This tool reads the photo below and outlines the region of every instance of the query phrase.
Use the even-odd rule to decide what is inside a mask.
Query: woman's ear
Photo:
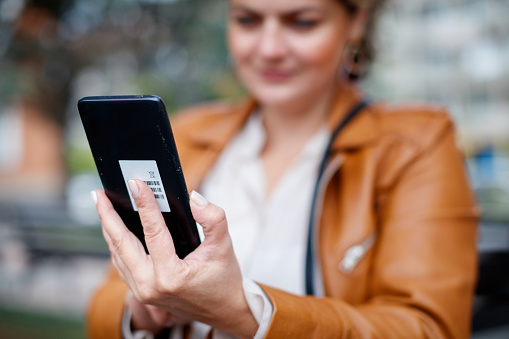
[[[343,51],[342,62],[342,74],[346,74],[349,80],[355,80],[363,76],[367,70],[369,56],[366,56],[367,50],[363,46],[365,43],[365,37],[370,18],[371,12],[368,8],[360,8],[352,19],[347,41]]]

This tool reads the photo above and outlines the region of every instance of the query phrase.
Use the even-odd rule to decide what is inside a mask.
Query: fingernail
[[[91,193],[91,197],[95,205],[97,205],[97,192],[94,190],[93,190],[89,193]]]
[[[165,325],[165,326],[170,328],[174,326],[175,324],[173,320],[170,320],[166,322]]]
[[[131,193],[133,196],[134,197],[138,196],[139,192],[139,189],[137,184],[135,180],[129,180],[128,183],[128,185],[130,189]]]
[[[191,202],[195,205],[199,207],[203,207],[207,205],[208,203],[206,199],[200,194],[197,192],[193,190],[191,193],[190,198]]]

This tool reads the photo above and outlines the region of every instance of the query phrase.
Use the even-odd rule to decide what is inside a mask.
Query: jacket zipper
[[[338,267],[340,271],[346,274],[350,274],[370,248],[374,245],[376,239],[378,234],[375,230],[372,233],[368,235],[366,239],[365,239],[360,243],[352,246],[345,251],[345,254],[342,260],[339,264]]]
[[[314,279],[316,283],[315,286],[315,296],[322,296],[325,294],[322,274],[321,265],[321,258],[319,248],[319,238],[318,234],[324,199],[326,189],[333,175],[337,172],[344,162],[344,156],[338,156],[328,164],[322,176],[317,193],[314,218],[312,228],[314,263]]]

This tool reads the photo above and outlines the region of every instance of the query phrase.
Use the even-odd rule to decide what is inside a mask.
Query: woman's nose
[[[267,20],[262,27],[259,38],[257,51],[260,57],[271,60],[275,60],[283,58],[287,52],[287,46],[286,42],[283,28],[277,21],[273,20]]]

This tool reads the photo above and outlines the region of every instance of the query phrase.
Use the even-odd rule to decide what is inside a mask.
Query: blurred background
[[[227,0],[0,0],[0,338],[84,338],[84,317],[90,296],[103,278],[108,264],[107,246],[102,239],[98,219],[89,192],[101,186],[76,108],[77,99],[87,95],[154,94],[161,96],[172,113],[182,107],[208,100],[241,98],[243,93],[232,72],[225,43]],[[458,128],[458,144],[464,150],[471,181],[483,213],[479,235],[480,279],[476,297],[473,338],[509,338],[509,142],[509,0],[393,0],[387,6],[377,31],[378,57],[361,85],[372,98],[394,101],[433,102],[448,106]]]

